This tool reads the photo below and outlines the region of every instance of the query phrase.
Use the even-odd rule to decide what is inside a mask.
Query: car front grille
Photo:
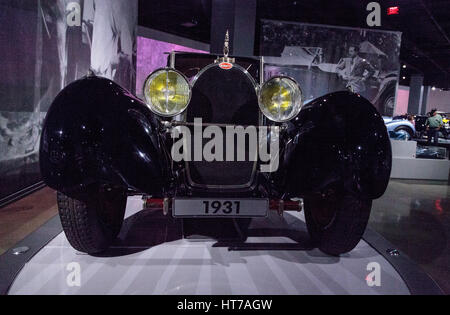
[[[207,67],[199,73],[193,82],[192,98],[187,111],[186,120],[190,124],[197,118],[202,118],[202,124],[242,126],[257,126],[259,122],[259,109],[255,83],[251,76],[242,68],[236,64],[231,70],[223,70],[216,64]],[[250,186],[255,172],[255,162],[250,160],[248,140],[245,142],[246,160],[242,162],[232,161],[215,161],[211,162],[201,161],[187,163],[187,173],[190,184],[194,186],[228,188],[246,187]],[[202,148],[210,140],[204,139]],[[226,156],[226,146],[224,145],[224,155]],[[225,128],[221,127],[224,135],[225,135]]]

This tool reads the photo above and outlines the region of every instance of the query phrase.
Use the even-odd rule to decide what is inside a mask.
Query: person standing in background
[[[343,80],[347,81],[346,87],[351,89],[354,93],[363,93],[366,89],[366,81],[373,76],[375,72],[375,68],[365,59],[359,56],[360,52],[359,45],[350,45],[348,52],[348,57],[341,59],[336,67],[339,75]]]
[[[414,127],[415,125],[415,117],[412,115],[408,115],[407,113],[407,119]]]
[[[438,144],[439,140],[439,132],[443,126],[443,121],[442,116],[438,114],[436,109],[434,109],[430,112],[430,116],[427,120],[426,123],[428,140],[428,144],[431,144],[432,139],[435,144]]]

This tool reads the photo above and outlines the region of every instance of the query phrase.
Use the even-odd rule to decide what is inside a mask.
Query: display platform
[[[432,280],[402,255],[388,255],[387,250],[392,248],[376,233],[368,231],[363,241],[350,253],[341,257],[330,257],[311,247],[302,213],[290,212],[281,217],[275,212],[267,218],[253,220],[249,232],[249,237],[245,243],[231,242],[224,243],[203,237],[183,238],[183,224],[178,220],[163,216],[161,212],[142,210],[143,201],[138,197],[128,197],[126,220],[116,243],[110,250],[96,257],[78,253],[70,246],[63,233],[55,233],[59,223],[58,217],[52,220],[37,233],[43,247],[33,242],[33,236],[26,239],[17,246],[31,245],[30,251],[16,256],[11,251],[0,257],[0,271],[3,281],[3,290],[11,295],[30,294],[175,294],[186,295],[199,294],[203,295],[216,294],[222,295],[291,294],[439,294],[439,290]],[[378,266],[380,273],[373,279],[371,274],[373,266]],[[379,286],[369,286],[367,279],[379,280]]]
[[[417,156],[417,152],[418,141],[405,141],[391,140],[392,154],[393,154],[392,165],[391,178],[396,179],[434,180],[445,181],[449,181],[450,167],[450,161],[447,159],[442,159],[420,158]],[[443,155],[446,156],[447,152]]]

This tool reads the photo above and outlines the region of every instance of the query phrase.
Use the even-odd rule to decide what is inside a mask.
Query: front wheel
[[[356,247],[362,237],[367,225],[370,215],[372,201],[368,199],[363,199],[348,193],[340,196],[333,195],[309,197],[304,199],[306,225],[309,233],[313,241],[321,251],[327,254],[335,256],[349,252]]]
[[[57,194],[57,201],[62,227],[69,242],[73,248],[81,252],[92,254],[100,253],[109,247],[120,231],[124,219],[127,197],[126,190],[122,188],[101,187],[74,199],[59,192]]]
[[[400,133],[405,135],[407,141],[413,139],[414,135],[414,133],[412,129],[406,126],[400,126],[395,129],[395,132]]]

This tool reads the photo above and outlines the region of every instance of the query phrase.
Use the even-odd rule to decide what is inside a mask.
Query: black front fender
[[[356,94],[348,92],[336,92],[320,98],[304,106],[296,119],[289,123],[288,131],[290,139],[285,148],[283,165],[284,164],[286,190],[289,194],[298,196],[310,193],[323,193],[331,187],[342,189],[368,199],[375,199],[383,196],[389,181],[392,162],[392,156],[390,140],[382,117],[368,100]]]
[[[168,165],[158,135],[158,121],[146,106],[141,101],[113,82],[107,79],[93,76],[79,80],[67,86],[55,99],[46,117],[41,138],[40,155],[41,174],[45,183],[56,190],[69,194],[92,184],[107,183],[132,188],[142,192],[156,194],[162,190],[168,177]]]

